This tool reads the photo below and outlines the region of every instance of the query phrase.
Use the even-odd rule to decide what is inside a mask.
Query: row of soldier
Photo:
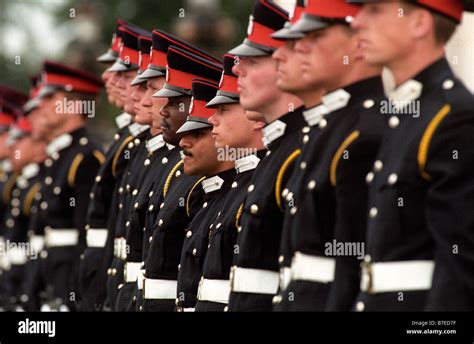
[[[474,204],[474,148],[470,141],[474,128],[474,97],[452,73],[443,48],[461,21],[463,10],[474,10],[469,1],[376,1],[360,4],[356,1],[330,0],[297,1],[289,13],[270,0],[256,0],[244,42],[218,60],[202,50],[157,28],[151,32],[119,19],[110,49],[97,60],[107,66],[101,80],[89,73],[47,60],[27,97],[7,86],[0,89],[1,120],[2,198],[0,305],[4,310],[161,311],[323,311],[470,310],[474,308],[473,208]],[[118,126],[113,142],[104,153],[84,129],[91,114],[87,105],[94,102],[104,84],[109,103],[124,112],[115,118]]]

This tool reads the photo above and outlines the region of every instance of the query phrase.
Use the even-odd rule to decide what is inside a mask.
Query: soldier
[[[192,83],[193,97],[192,105],[186,123],[177,131],[184,134],[179,146],[183,149],[184,172],[189,175],[207,176],[201,183],[205,194],[202,200],[202,208],[188,225],[180,259],[177,288],[177,311],[192,310],[196,304],[198,287],[204,260],[208,246],[210,231],[212,231],[211,222],[215,215],[221,208],[222,203],[230,190],[236,175],[232,160],[224,157],[219,157],[211,132],[212,126],[207,119],[215,112],[204,105],[214,98],[219,85],[196,79]]]
[[[115,73],[113,80],[119,101],[115,103],[122,106],[126,113],[132,115],[134,122],[128,128],[133,138],[127,143],[128,157],[128,163],[124,171],[117,190],[117,200],[118,212],[115,218],[111,221],[109,230],[113,235],[108,236],[104,263],[109,264],[107,270],[107,306],[115,310],[118,290],[123,280],[123,269],[128,248],[125,239],[128,216],[134,191],[138,192],[140,169],[134,168],[136,166],[143,166],[147,156],[146,140],[154,135],[150,131],[151,119],[147,116],[137,116],[134,107],[138,102],[132,96],[139,85],[131,85],[132,81],[136,76],[139,65],[139,49],[138,44],[140,36],[150,37],[150,33],[131,24],[126,24],[119,28],[122,41],[119,57],[109,71]],[[110,261],[113,252],[114,258]]]
[[[88,209],[86,229],[86,247],[82,256],[80,270],[81,310],[86,311],[100,310],[105,300],[106,270],[110,263],[104,265],[107,239],[109,235],[109,222],[115,219],[115,215],[118,209],[117,199],[118,185],[128,161],[129,153],[127,146],[133,139],[128,127],[132,122],[132,116],[125,112],[115,118],[118,128],[114,136],[114,140],[108,149],[103,163],[96,177],[91,193],[91,197]],[[111,48],[96,60],[110,67],[118,57],[121,39],[119,29],[124,22],[118,21],[116,32],[113,37]],[[115,85],[112,81],[115,73],[105,69],[102,75],[107,95],[108,102],[112,105],[116,104]]]
[[[272,309],[272,298],[277,293],[279,280],[278,265],[278,257],[283,219],[284,203],[281,198],[281,193],[293,168],[293,163],[299,153],[299,137],[304,124],[302,113],[302,100],[277,88],[277,63],[270,57],[276,48],[280,47],[282,43],[271,38],[270,34],[282,28],[288,19],[288,13],[270,2],[261,0],[256,3],[248,28],[248,36],[241,45],[229,52],[240,57],[240,63],[234,66],[233,71],[238,77],[238,87],[241,105],[247,110],[255,111],[261,114],[256,116],[254,112],[250,119],[263,120],[268,124],[263,129],[263,142],[268,148],[267,156],[259,164],[255,170],[251,183],[248,188],[238,226],[242,228],[238,236],[231,276],[231,291],[228,311],[267,311]]]
[[[278,82],[279,87],[300,96],[304,100],[306,108],[304,115],[308,126],[302,139],[302,151],[289,183],[282,193],[287,204],[281,255],[279,259],[282,270],[291,265],[290,274],[282,273],[283,278],[289,276],[291,280],[282,282],[282,289],[289,284],[274,301],[278,310],[305,311],[350,311],[359,283],[358,270],[365,241],[365,216],[367,205],[367,196],[365,176],[372,166],[382,137],[382,122],[378,110],[374,105],[382,99],[380,69],[369,65],[363,60],[358,47],[359,39],[350,27],[350,21],[360,9],[343,1],[311,0],[301,17],[288,28],[290,33],[303,33],[305,37],[294,40],[289,34],[285,45],[277,50],[273,56],[278,62],[280,72]],[[280,39],[285,39],[285,34],[279,34]],[[298,66],[302,66],[299,74]]]
[[[158,191],[161,196],[155,194],[149,209],[152,213],[150,218],[156,219],[152,232],[148,239],[150,245],[145,266],[145,278],[143,292],[144,296],[143,307],[139,310],[152,311],[174,311],[176,306],[178,267],[185,234],[185,230],[198,211],[202,208],[203,189],[200,185],[204,177],[184,174],[182,159],[173,168],[166,179],[163,189]],[[162,107],[160,113],[162,117],[161,124],[165,141],[177,146],[183,135],[176,132],[184,124],[191,100],[192,88],[192,81],[197,78],[202,79],[206,82],[217,82],[221,76],[222,66],[213,58],[204,58],[209,55],[198,49],[188,45],[187,50],[172,46],[168,48],[167,61],[167,73],[166,82],[161,90],[154,94],[155,97],[168,98],[166,105]],[[159,208],[155,215],[154,207]],[[154,201],[161,200],[160,204]]]
[[[28,255],[33,253],[28,245],[28,224],[31,213],[31,208],[34,198],[40,187],[40,180],[44,166],[40,165],[46,158],[46,142],[35,140],[31,137],[31,122],[23,116],[18,118],[17,122],[10,131],[10,137],[7,144],[11,146],[11,159],[13,172],[19,174],[12,192],[12,199],[5,214],[4,223],[6,230],[3,236],[7,242],[6,258],[8,267],[3,276],[5,287],[5,292],[10,304],[9,310],[23,310],[21,303],[27,302],[27,295],[23,294],[24,288],[25,267],[28,260]]]
[[[473,96],[453,74],[445,57],[444,47],[461,20],[464,5],[460,0],[445,2],[428,0],[411,2],[399,1],[365,4],[353,22],[353,27],[359,31],[364,58],[373,65],[387,67],[391,72],[393,82],[384,84],[387,98],[381,105],[380,111],[385,114],[386,136],[372,171],[366,175],[369,186],[369,201],[366,254],[363,265],[361,290],[354,307],[358,311],[458,311],[474,309],[474,272],[473,244],[474,168],[474,150],[471,139],[474,128]],[[466,10],[474,10],[472,3],[466,2]]]
[[[38,95],[40,99],[40,110],[31,117],[33,129],[32,134],[34,138],[48,140],[44,186],[41,191],[42,198],[40,208],[33,218],[39,231],[44,230],[46,249],[40,253],[45,260],[44,275],[48,290],[48,298],[44,309],[63,310],[74,310],[77,293],[77,277],[80,253],[85,243],[85,220],[90,191],[97,171],[104,158],[103,155],[87,134],[85,127],[87,118],[94,115],[92,106],[103,84],[101,80],[88,73],[46,60],[42,77],[42,86]]]
[[[211,222],[205,224],[209,232],[208,237],[209,243],[207,251],[202,263],[202,273],[197,296],[196,311],[223,311],[228,301],[230,286],[229,276],[235,249],[235,245],[238,232],[237,224],[241,213],[241,207],[255,169],[267,151],[263,148],[262,135],[263,121],[250,121],[246,116],[245,110],[239,103],[239,95],[237,81],[237,77],[231,70],[238,61],[234,55],[226,54],[224,58],[224,71],[217,94],[206,106],[216,111],[209,119],[209,123],[213,125],[212,133],[219,156],[223,155],[234,161],[235,168],[237,175],[226,195],[219,205],[219,212],[215,214]]]

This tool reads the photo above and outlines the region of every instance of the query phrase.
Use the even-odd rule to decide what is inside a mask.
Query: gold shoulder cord
[[[14,186],[19,175],[20,174],[16,173],[9,178],[5,184],[5,186],[3,192],[3,198],[4,204],[8,204],[10,201],[11,192],[12,192]]]
[[[332,187],[336,186],[337,182],[337,170],[338,164],[345,150],[360,136],[360,132],[358,131],[354,131],[345,139],[336,152],[332,160],[330,167],[330,180]]]
[[[301,153],[301,149],[297,149],[290,155],[282,165],[277,176],[276,182],[275,185],[275,196],[278,207],[283,211],[281,196],[281,189],[284,175],[289,167],[294,161]]]
[[[418,160],[419,170],[421,175],[425,180],[429,181],[433,178],[425,171],[427,161],[429,146],[432,138],[437,128],[444,119],[451,111],[451,105],[444,105],[442,109],[438,113],[431,121],[427,127],[424,133],[420,142],[418,153]]]
[[[124,148],[133,140],[133,136],[130,135],[123,141],[116,153],[113,160],[112,165],[112,174],[115,179],[117,177],[116,166],[118,162],[118,160],[123,151]]]
[[[74,187],[75,183],[76,174],[79,166],[82,161],[84,157],[82,153],[78,153],[80,154],[77,154],[72,163],[68,174],[68,183],[70,187]]]
[[[104,154],[100,151],[99,150],[95,150],[94,149],[93,154],[98,161],[99,161],[100,165],[101,165],[105,162],[105,158]]]
[[[189,205],[190,200],[191,196],[191,195],[194,190],[201,182],[207,178],[207,177],[203,176],[205,177],[200,178],[193,186],[189,192],[187,197],[186,204],[186,212],[188,217],[190,216]]]
[[[163,190],[163,195],[165,198],[167,194],[173,177],[177,170],[183,165],[184,161],[182,160],[180,160],[172,169],[168,176],[167,177]]]
[[[244,203],[242,203],[239,208],[236,215],[235,220],[235,225],[238,230],[240,226],[240,219],[242,215],[243,211]]]
[[[31,215],[30,214],[31,206],[34,199],[34,198],[39,191],[41,187],[41,183],[40,182],[36,182],[31,188],[28,192],[25,198],[23,209],[23,213],[27,216]]]

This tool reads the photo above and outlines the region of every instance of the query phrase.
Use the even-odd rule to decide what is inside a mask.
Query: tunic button
[[[277,304],[281,303],[282,299],[282,296],[280,295],[276,295],[272,298],[272,302],[273,304]]]
[[[327,125],[327,120],[325,119],[321,119],[320,123],[319,124],[319,128],[322,129],[326,127]]]
[[[309,190],[313,190],[316,186],[316,181],[312,180],[308,183],[308,188]]]
[[[180,263],[178,266],[178,273],[180,271],[181,267]]]
[[[284,259],[284,256],[282,255],[280,256],[279,257],[278,261],[280,264],[283,263]]]
[[[127,147],[129,148],[127,149],[132,149],[134,147],[134,143],[132,142],[130,142]]]
[[[307,163],[303,161],[303,162],[300,163],[300,169],[304,170],[307,166]]]
[[[153,196],[154,191],[150,191],[148,195],[150,198]]]
[[[190,230],[188,230],[186,234],[186,237],[189,238],[192,236],[192,231]]]
[[[164,202],[160,204],[160,209],[162,209],[164,207],[165,203]]]
[[[49,176],[45,178],[45,184],[50,185],[51,185],[53,181],[52,177]]]
[[[447,90],[453,88],[454,84],[454,81],[450,79],[448,79],[443,82],[443,89]]]
[[[144,162],[144,166],[148,166],[150,163],[150,159],[146,159]]]
[[[219,229],[222,225],[223,224],[219,223],[216,225],[216,229]]]
[[[130,221],[127,221],[126,224],[127,228],[130,224]]]
[[[202,207],[205,208],[209,205],[208,204],[207,202],[204,202]]]
[[[195,247],[192,252],[192,253],[195,257],[197,253],[197,249]]]
[[[153,204],[149,206],[148,210],[151,211],[153,210],[154,206]]]
[[[252,192],[254,189],[254,185],[253,184],[248,187],[248,192]]]
[[[362,301],[358,301],[360,302],[357,302],[356,306],[356,310],[359,312],[360,312],[364,311],[365,307],[365,305]]]
[[[398,126],[400,122],[399,118],[395,116],[391,116],[389,120],[389,124],[390,128],[394,128],[398,127]]]
[[[99,175],[97,175],[95,179],[95,182],[99,183],[101,180],[101,176]]]
[[[136,202],[134,205],[135,210],[137,207],[138,209],[139,203],[139,202]]]
[[[303,138],[303,144],[306,144],[309,140],[309,136],[307,135],[306,134]]]
[[[234,181],[231,186],[232,188],[236,188],[238,185],[238,183]]]
[[[309,126],[305,126],[302,130],[302,132],[306,134],[309,133],[311,128]]]
[[[292,207],[290,211],[291,216],[292,215],[295,215],[297,211],[297,207]]]
[[[259,209],[257,205],[256,204],[252,204],[250,208],[251,213],[255,215],[256,214],[257,214]]]
[[[114,139],[117,140],[121,137],[120,136],[117,132],[114,136]]]
[[[178,170],[177,172],[176,170],[175,176],[176,178],[180,177],[181,173],[182,172]]]
[[[152,241],[152,236],[150,236],[149,239],[149,243],[153,242]]]
[[[133,196],[136,196],[138,194],[138,190],[136,189],[134,189],[132,193]]]
[[[40,205],[41,209],[46,210],[48,207],[48,203],[46,201],[42,201]]]
[[[286,199],[288,201],[292,200],[294,195],[291,191],[290,193],[287,194]]]
[[[163,221],[161,218],[158,223],[160,227],[161,226],[163,225]]]
[[[374,174],[373,172],[369,172],[366,177],[366,181],[369,185],[373,180],[374,178]]]
[[[140,143],[140,139],[136,138],[134,141],[134,144],[138,146]]]
[[[239,226],[237,229],[237,230],[239,234],[242,230],[242,226]]]
[[[375,218],[376,217],[378,213],[378,209],[376,207],[372,207],[370,210],[370,214],[369,215],[371,218]]]
[[[268,157],[271,153],[271,152],[269,149],[266,153],[266,157]]]
[[[368,100],[365,100],[363,104],[364,108],[368,108],[366,109],[372,108],[375,104],[374,100],[370,99],[366,99]]]
[[[282,197],[286,197],[289,192],[290,191],[286,188],[285,188],[282,193]]]
[[[225,306],[223,311],[226,312],[228,312],[228,306]]]
[[[374,163],[374,168],[376,172],[380,172],[382,170],[383,166],[383,162],[380,160],[376,160]]]
[[[123,186],[122,188],[121,186],[118,191],[120,195],[121,194],[122,194],[124,190]]]
[[[391,174],[390,174],[388,178],[388,182],[390,185],[394,185],[397,182],[398,178],[397,174],[393,173]]]
[[[164,157],[161,162],[162,162],[163,166],[164,165],[168,163],[168,158]]]

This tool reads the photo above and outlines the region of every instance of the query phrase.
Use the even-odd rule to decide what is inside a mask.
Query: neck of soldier
[[[277,100],[264,105],[261,109],[256,110],[262,113],[266,123],[270,123],[290,112],[292,112],[299,107],[303,105],[303,101],[299,98],[294,95],[285,92],[281,92],[281,94],[276,98]]]
[[[156,128],[152,126],[150,128],[150,132],[153,137],[157,136],[161,134],[162,134],[162,133],[161,129]]]
[[[210,176],[214,176],[218,174],[235,168],[235,166],[234,161],[227,160],[225,161],[221,161],[213,168],[208,170],[203,173],[204,175],[210,177]]]
[[[412,50],[407,54],[402,57],[389,62],[386,66],[393,74],[395,84],[397,87],[407,81],[414,77],[433,63],[445,56],[444,46],[433,44],[435,43],[427,44],[423,44],[414,44]]]
[[[323,94],[324,95],[325,91],[323,88],[317,87],[311,87],[311,88],[303,90],[299,92],[295,92],[295,96],[296,94],[303,102],[306,109],[309,109],[321,103],[322,99]]]
[[[68,120],[64,122],[59,126],[50,131],[50,133],[48,137],[48,141],[52,141],[55,138],[61,135],[66,133],[70,133],[81,128],[85,127],[85,121],[82,116],[83,115],[72,115],[70,116],[69,116]]]

